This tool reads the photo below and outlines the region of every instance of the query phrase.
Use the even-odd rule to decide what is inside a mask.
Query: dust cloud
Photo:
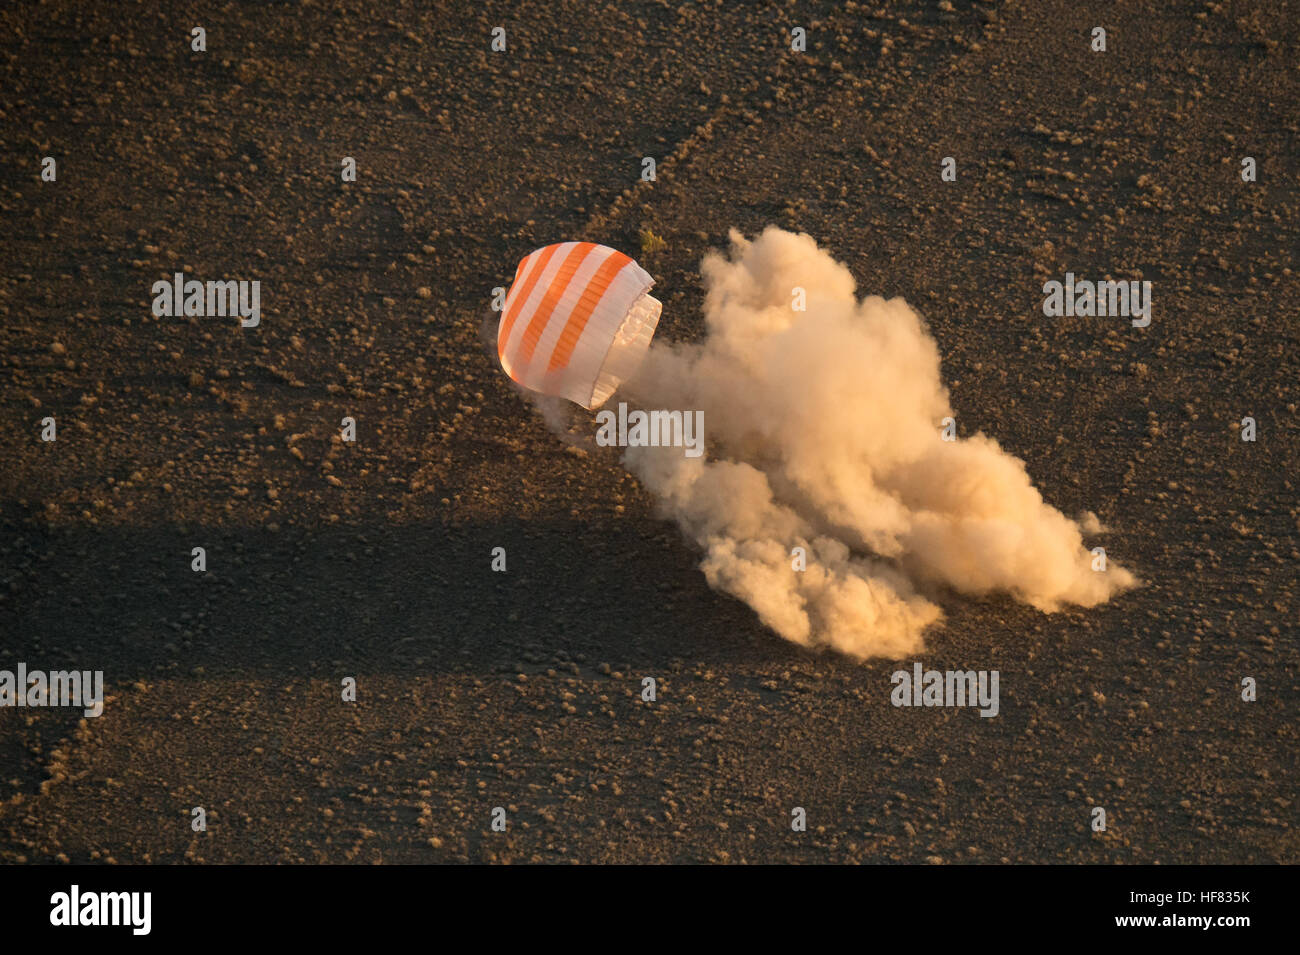
[[[932,598],[939,584],[968,596],[1000,592],[1048,613],[1070,604],[1089,608],[1138,583],[1133,574],[1111,562],[1099,572],[1083,536],[1101,532],[1100,522],[1090,512],[1073,521],[1045,502],[1021,461],[984,435],[944,441],[941,422],[953,414],[940,373],[940,353],[917,314],[901,299],[857,298],[855,278],[809,237],[770,227],[751,242],[733,230],[729,254],[712,253],[704,259],[706,340],[699,344],[653,343],[642,367],[613,399],[648,409],[703,410],[706,456],[692,459],[674,447],[628,447],[623,462],[703,553],[701,567],[711,587],[744,600],[770,629],[802,646],[830,646],[855,658],[907,656],[921,650],[924,632],[942,619]],[[806,310],[795,309],[797,288],[806,294]]]

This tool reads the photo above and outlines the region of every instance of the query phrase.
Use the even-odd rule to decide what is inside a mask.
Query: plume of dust
[[[1074,522],[1043,501],[1020,461],[984,435],[944,442],[939,425],[951,412],[936,343],[903,299],[856,298],[853,275],[807,236],[769,227],[751,243],[732,230],[730,257],[713,252],[704,258],[706,339],[696,346],[654,343],[636,377],[624,385],[619,399],[649,409],[704,411],[706,457],[688,458],[676,447],[628,447],[623,460],[661,507],[705,553],[701,565],[710,586],[744,600],[768,627],[799,645],[832,647],[857,658],[906,656],[921,650],[924,630],[941,619],[940,609],[917,589],[936,582],[968,595],[1002,592],[1048,613],[1068,603],[1091,608],[1139,581],[1115,563],[1098,573],[1082,537],[1102,528],[1089,511]],[[806,289],[806,311],[792,309],[792,290]],[[806,552],[806,570],[793,569],[795,547]]]

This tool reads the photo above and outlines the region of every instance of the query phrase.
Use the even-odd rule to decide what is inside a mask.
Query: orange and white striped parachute
[[[512,379],[534,392],[562,396],[590,410],[600,406],[640,365],[660,318],[662,304],[647,293],[654,279],[631,258],[611,248],[588,242],[563,242],[538,249],[521,259],[504,303],[498,332],[498,353],[503,368]]]

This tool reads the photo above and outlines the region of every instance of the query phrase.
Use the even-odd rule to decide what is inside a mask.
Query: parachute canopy
[[[654,279],[631,258],[611,248],[589,242],[565,242],[542,247],[521,259],[506,298],[499,325],[498,352],[502,367],[511,378],[531,391],[561,396],[590,410],[600,406],[640,365],[660,318],[662,304],[647,293]]]

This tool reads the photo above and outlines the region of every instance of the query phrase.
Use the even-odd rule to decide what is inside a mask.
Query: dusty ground
[[[1300,17],[1296,3],[917,3],[266,3],[217,7],[22,0],[3,9],[0,343],[0,667],[104,669],[111,696],[104,716],[84,723],[71,710],[0,710],[0,861],[721,861],[1300,862],[1297,807],[1297,294]],[[1069,515],[1091,507],[1113,528],[1106,544],[1147,586],[1094,611],[1044,615],[1006,599],[942,599],[948,622],[930,636],[926,667],[1000,670],[1002,715],[889,706],[891,660],[862,664],[783,643],[738,602],[708,590],[689,547],[610,456],[565,452],[484,354],[477,334],[492,292],[531,248],[575,237],[638,253],[666,304],[659,335],[685,341],[701,335],[699,258],[734,226],[752,234],[770,222],[810,234],[851,266],[864,292],[902,296],[924,314],[940,344],[963,434],[983,429],[1024,460],[1046,498]],[[1154,322],[1140,331],[1121,319],[1043,318],[1041,283],[1065,273],[1153,280]],[[150,285],[183,268],[199,279],[261,279],[263,322],[152,317]],[[640,256],[642,228],[665,237],[667,249]],[[343,415],[357,418],[356,446],[335,439]],[[338,702],[342,677],[358,678],[360,703]],[[644,155],[659,158],[658,183],[638,182]],[[788,29],[808,29],[808,53],[789,52]],[[510,831],[489,831],[492,806],[508,807]],[[660,679],[658,703],[638,699],[644,675]],[[808,808],[809,832],[789,831],[791,807]],[[958,159],[958,182],[939,181],[940,157]],[[1094,25],[1107,27],[1109,52],[1089,52]],[[1257,678],[1258,703],[1237,698],[1242,676]],[[358,182],[339,182],[341,157],[357,158]],[[489,52],[491,27],[506,27],[508,52]],[[1238,440],[1244,415],[1259,420],[1258,442]],[[493,546],[507,547],[508,573],[489,571]],[[1109,832],[1089,831],[1091,807],[1107,809]],[[208,549],[207,575],[189,570],[193,546]],[[208,833],[190,831],[191,807],[208,809]],[[44,416],[58,419],[57,443],[38,440]],[[1245,155],[1258,159],[1258,183],[1237,176]],[[192,26],[207,29],[207,53],[190,52]],[[58,159],[57,183],[38,176],[45,155]]]

